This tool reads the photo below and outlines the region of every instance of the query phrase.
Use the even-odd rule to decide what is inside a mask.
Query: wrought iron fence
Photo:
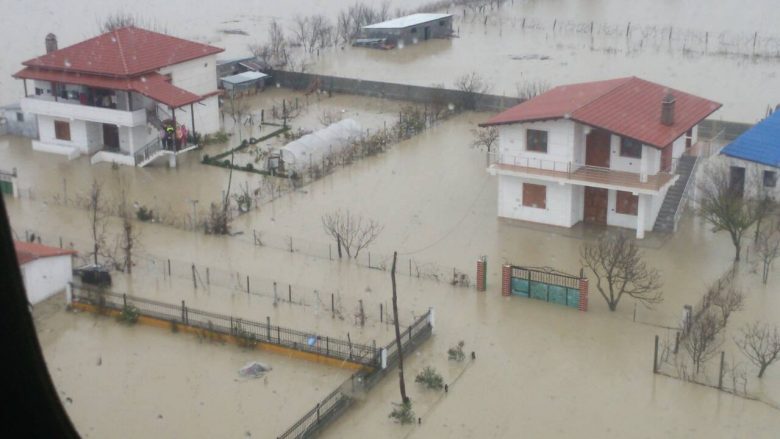
[[[180,306],[113,292],[73,285],[72,300],[76,303],[83,303],[106,309],[121,310],[131,305],[138,309],[140,315],[180,323],[215,333],[239,337],[249,342],[262,342],[282,346],[296,350],[374,367],[379,367],[379,351],[376,347],[316,334],[259,322],[186,307],[184,300]]]
[[[551,268],[541,267],[538,268],[513,266],[511,276],[514,278],[524,279],[530,281],[562,286],[568,288],[578,289],[582,276],[575,276],[555,270]]]

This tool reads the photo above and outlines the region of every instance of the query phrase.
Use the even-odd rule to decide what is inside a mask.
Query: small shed
[[[326,157],[337,154],[349,146],[350,142],[358,138],[363,133],[360,124],[352,119],[345,119],[316,132],[304,136],[284,146],[279,152],[286,172],[295,172],[300,173],[312,166],[319,166]]]
[[[395,45],[400,47],[404,45],[413,44],[435,38],[449,38],[453,32],[452,22],[453,16],[449,14],[431,13],[417,13],[365,26],[362,29],[364,38],[373,39],[386,39]]]
[[[269,75],[255,71],[247,71],[245,72],[221,78],[221,85],[229,94],[238,93],[242,93],[250,91],[256,91],[264,89],[267,81],[270,77]]]
[[[36,304],[61,291],[65,290],[68,284],[72,279],[72,257],[77,253],[73,250],[51,247],[31,242],[14,241],[15,248],[28,300],[32,304]]]

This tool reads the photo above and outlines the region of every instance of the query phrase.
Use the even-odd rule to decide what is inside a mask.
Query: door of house
[[[424,29],[424,40],[429,40],[430,38],[430,28],[429,26],[425,26]]]
[[[610,154],[611,150],[610,143],[611,136],[609,132],[597,129],[592,129],[586,138],[586,165],[608,168],[610,165]]]
[[[744,193],[745,175],[745,167],[731,166],[730,169],[730,180],[729,187],[732,192],[738,196],[742,197]]]
[[[110,124],[103,124],[103,142],[105,149],[112,150],[119,150],[119,139],[118,126]]]
[[[592,223],[606,225],[607,223],[608,195],[608,190],[606,189],[585,186],[584,191],[584,221],[587,223]]]
[[[672,161],[673,145],[669,144],[662,150],[661,157],[661,171],[666,172],[671,172],[672,168]]]

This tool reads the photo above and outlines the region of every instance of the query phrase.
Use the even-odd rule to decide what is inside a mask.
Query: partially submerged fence
[[[542,300],[578,309],[582,311],[587,311],[588,295],[588,279],[581,274],[577,276],[565,273],[546,267],[539,268],[504,265],[502,269],[502,296],[515,295]]]
[[[215,334],[235,337],[247,343],[263,343],[279,346],[293,350],[357,364],[374,368],[380,367],[380,350],[375,347],[303,331],[271,325],[269,321],[263,323],[241,318],[209,312],[188,307],[183,300],[180,306],[103,290],[73,285],[68,302],[75,306],[88,305],[98,309],[121,312],[131,306],[135,308],[141,316],[207,331],[209,335]]]
[[[398,362],[397,340],[393,340],[380,350],[380,361],[381,367],[373,370],[359,370],[305,414],[287,430],[276,438],[278,439],[306,438],[315,436],[340,415],[352,404],[355,395],[369,390],[381,380]],[[431,336],[435,322],[433,308],[416,320],[401,336],[402,351],[405,356],[413,351]]]

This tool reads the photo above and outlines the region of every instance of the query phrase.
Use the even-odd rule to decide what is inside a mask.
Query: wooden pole
[[[654,349],[653,372],[654,374],[657,373],[657,360],[658,354],[659,336],[657,335],[655,336]]]
[[[410,401],[406,394],[405,384],[403,370],[403,355],[401,337],[399,323],[397,301],[397,293],[395,271],[396,273],[397,252],[394,252],[393,261],[391,272],[392,292],[392,299],[394,318],[394,324],[399,364],[399,384],[402,402],[405,404]]]

